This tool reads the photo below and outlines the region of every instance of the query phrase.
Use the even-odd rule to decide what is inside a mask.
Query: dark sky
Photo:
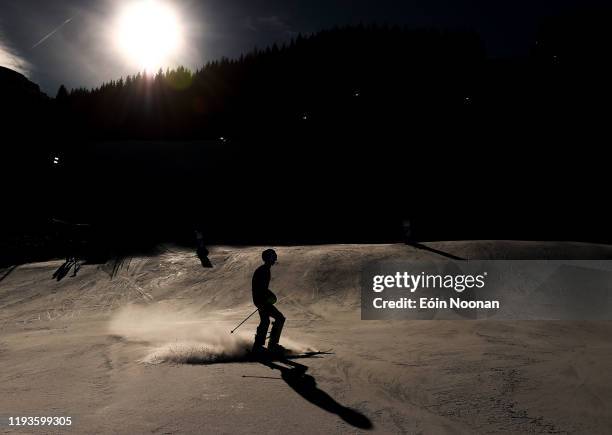
[[[222,56],[234,57],[257,46],[261,47],[276,41],[285,41],[300,32],[307,33],[337,25],[375,22],[406,25],[416,27],[462,28],[475,30],[481,34],[490,55],[501,56],[525,54],[533,42],[538,20],[542,17],[570,11],[579,7],[596,6],[605,3],[598,0],[417,0],[409,1],[387,0],[157,0],[172,4],[182,18],[188,45],[172,63],[182,63],[194,68]],[[113,20],[121,7],[133,0],[0,0],[0,64],[22,70],[52,96],[63,82],[69,87],[93,86],[135,71],[133,66],[111,49],[110,37],[113,33]],[[38,41],[68,19],[73,19],[36,48],[32,48]]]

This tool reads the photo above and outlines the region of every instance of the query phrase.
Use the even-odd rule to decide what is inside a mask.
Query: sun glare
[[[178,54],[183,42],[183,31],[178,12],[167,3],[161,0],[135,0],[125,5],[119,14],[116,26],[116,44],[121,53],[132,64],[138,68],[153,72],[160,68],[167,67]]]

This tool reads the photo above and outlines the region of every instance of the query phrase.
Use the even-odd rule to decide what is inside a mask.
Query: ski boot
[[[269,343],[267,350],[271,353],[275,355],[281,356],[285,356],[288,352],[286,348],[281,345],[277,343],[271,343],[270,345]]]

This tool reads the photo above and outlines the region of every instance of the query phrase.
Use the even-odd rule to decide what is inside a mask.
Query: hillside
[[[23,100],[36,101],[46,98],[46,95],[41,92],[39,86],[31,81],[21,74],[13,70],[0,66],[0,90],[4,98],[3,100],[3,104],[11,103],[17,100]]]
[[[8,104],[10,139],[4,145],[6,167],[1,176],[6,186],[0,229],[1,264],[61,257],[63,250],[50,223],[54,219],[93,225],[96,240],[111,246],[93,247],[93,257],[109,251],[138,252],[157,242],[187,243],[195,227],[203,230],[211,244],[401,242],[403,221],[410,220],[415,238],[421,241],[499,239],[532,240],[572,240],[610,244],[610,211],[602,203],[608,163],[599,144],[607,136],[608,62],[592,50],[584,51],[589,67],[576,54],[586,44],[597,49],[609,39],[609,33],[597,19],[592,26],[587,16],[577,28],[567,19],[544,26],[533,54],[521,59],[488,59],[478,37],[472,32],[420,30],[372,25],[335,28],[296,38],[284,45],[254,50],[235,59],[217,59],[192,72],[184,68],[115,78],[93,89],[75,89],[41,105],[28,103],[23,113]],[[35,85],[27,84],[27,92],[35,92]]]
[[[84,266],[76,278],[66,277],[60,283],[50,278],[61,262],[27,264],[3,273],[0,285],[0,358],[3,368],[0,378],[0,406],[6,413],[50,411],[75,417],[74,433],[114,433],[153,432],[217,432],[231,424],[232,431],[245,431],[257,427],[274,433],[305,427],[316,433],[353,433],[372,426],[374,433],[470,433],[551,432],[606,433],[612,428],[609,404],[612,394],[608,367],[612,362],[608,322],[361,321],[359,313],[359,271],[367,262],[378,259],[439,259],[439,254],[402,245],[325,245],[278,248],[280,263],[274,267],[271,287],[280,295],[278,305],[288,318],[282,342],[296,350],[332,350],[334,354],[295,361],[309,366],[309,384],[297,383],[284,373],[244,359],[245,351],[252,341],[256,320],[249,320],[234,336],[228,332],[253,309],[250,300],[250,276],[259,262],[260,248],[213,247],[210,254],[214,269],[203,269],[191,251],[167,247],[155,256],[126,258],[123,262]],[[573,243],[491,242],[443,242],[427,245],[432,249],[468,259],[611,259],[612,247]]]
[[[0,215],[0,248],[5,248],[5,239],[20,231],[14,225],[25,223],[32,218],[31,211],[44,209],[44,204],[54,192],[51,190],[47,191],[45,187],[49,179],[51,152],[54,146],[56,114],[53,110],[53,102],[40,90],[39,86],[18,72],[0,66],[0,116],[3,136],[0,146],[2,157],[0,165],[0,183],[3,187],[1,198],[3,211]]]

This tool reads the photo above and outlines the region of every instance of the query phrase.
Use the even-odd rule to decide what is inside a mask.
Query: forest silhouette
[[[302,127],[304,121],[310,121],[316,130],[325,129],[328,133],[339,132],[343,137],[348,132],[344,129],[353,123],[349,131],[355,131],[356,118],[362,115],[374,122],[392,124],[394,120],[385,117],[400,108],[402,113],[427,105],[434,106],[463,105],[463,97],[473,94],[485,58],[483,49],[477,35],[465,32],[415,31],[397,28],[360,26],[325,31],[306,37],[299,36],[287,44],[254,51],[237,59],[221,59],[193,72],[181,67],[152,74],[145,72],[106,83],[95,89],[60,90],[57,101],[66,106],[90,133],[101,138],[122,139],[182,139],[230,137],[235,140],[276,137]],[[379,119],[370,119],[377,112]]]
[[[3,115],[9,126],[20,133],[23,144],[15,154],[11,172],[32,174],[13,184],[8,201],[24,205],[11,207],[11,232],[16,226],[42,228],[51,217],[93,225],[120,239],[180,238],[199,227],[211,242],[261,242],[312,243],[336,241],[401,241],[401,222],[409,218],[417,240],[472,238],[567,239],[609,242],[609,212],[600,204],[607,166],[600,145],[609,135],[607,123],[611,95],[609,12],[582,12],[544,20],[529,56],[500,59],[488,56],[478,35],[468,31],[416,30],[391,26],[364,25],[327,30],[245,54],[239,58],[214,61],[193,72],[183,67],[152,73],[145,72],[108,82],[94,89],[60,89],[55,99],[42,98]],[[22,203],[35,201],[42,213],[34,214]],[[61,159],[61,164],[51,165],[54,155]]]

